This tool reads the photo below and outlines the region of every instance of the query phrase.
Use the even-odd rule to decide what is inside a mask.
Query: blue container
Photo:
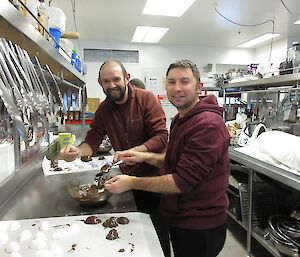
[[[75,68],[76,66],[77,53],[73,51],[72,50],[71,61],[71,63]]]
[[[50,27],[49,32],[54,39],[58,42],[56,43],[55,41],[54,46],[57,50],[59,47],[61,35],[61,31],[59,29],[55,28],[51,28]]]

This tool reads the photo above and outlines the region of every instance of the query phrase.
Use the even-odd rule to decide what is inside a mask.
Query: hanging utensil
[[[28,142],[27,138],[26,131],[23,121],[19,114],[17,110],[17,108],[14,102],[11,98],[1,78],[0,79],[0,96],[6,108],[6,109],[10,116],[14,121],[16,125],[16,128],[20,136],[25,141],[23,142]]]

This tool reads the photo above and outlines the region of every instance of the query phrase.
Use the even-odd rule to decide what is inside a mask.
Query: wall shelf
[[[300,73],[294,73],[296,74],[278,75],[267,78],[265,78],[254,80],[250,80],[242,82],[223,84],[222,88],[226,89],[231,88],[240,88],[240,90],[253,89],[265,88],[275,86],[299,85],[300,79]]]
[[[85,80],[84,76],[75,69],[53,46],[50,41],[47,41],[45,37],[33,27],[19,11],[7,0],[1,0],[0,11],[0,36],[5,38],[17,44],[22,48],[28,52],[31,57],[36,56],[38,57],[41,64],[48,64],[54,74],[64,79],[77,85],[81,85],[85,84]]]

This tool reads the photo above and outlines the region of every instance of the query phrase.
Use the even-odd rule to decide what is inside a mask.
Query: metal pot
[[[292,218],[286,216],[280,215],[274,215],[269,218],[268,223],[271,229],[271,231],[270,235],[277,249],[282,253],[288,256],[297,257],[299,257],[300,249],[300,243],[288,234],[285,233],[282,224],[286,222],[292,222],[296,221]]]
[[[289,243],[275,236],[271,233],[270,236],[275,245],[275,246],[278,250],[280,252],[286,255],[287,256],[295,257],[299,257],[299,249],[296,247],[291,243]]]

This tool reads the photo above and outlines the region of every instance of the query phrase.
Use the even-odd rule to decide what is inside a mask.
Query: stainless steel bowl
[[[275,246],[278,250],[280,252],[286,255],[286,256],[295,257],[299,257],[299,249],[291,243],[287,242],[286,241],[281,239],[277,237],[273,234],[271,233],[270,235],[273,242],[274,242]]]

